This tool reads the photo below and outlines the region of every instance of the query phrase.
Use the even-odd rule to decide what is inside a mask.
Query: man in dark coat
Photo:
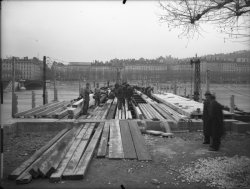
[[[210,144],[211,131],[210,127],[209,118],[209,104],[211,99],[211,95],[209,91],[208,90],[205,94],[205,98],[206,98],[204,102],[203,109],[203,113],[202,117],[203,121],[203,130],[204,140],[203,144]]]
[[[223,121],[223,106],[217,102],[214,95],[211,95],[211,100],[209,106],[209,118],[211,125],[211,133],[212,143],[210,146],[210,150],[212,151],[218,151],[221,143],[221,138],[225,133]]]
[[[90,94],[90,84],[88,83],[86,83],[86,88],[82,89],[81,92],[81,96],[84,100],[84,102],[82,110],[83,114],[86,115],[88,111],[90,98],[89,96]]]

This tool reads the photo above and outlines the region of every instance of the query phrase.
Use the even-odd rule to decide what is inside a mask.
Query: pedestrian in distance
[[[211,100],[211,94],[208,90],[205,94],[205,100],[203,106],[203,113],[202,117],[203,123],[203,131],[204,139],[203,144],[210,144],[211,130],[210,126],[209,111],[209,104]]]

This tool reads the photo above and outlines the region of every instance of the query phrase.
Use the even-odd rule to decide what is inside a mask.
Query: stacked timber
[[[130,110],[129,109],[128,102],[126,98],[125,100],[125,104],[122,104],[121,110],[120,108],[119,110],[118,105],[116,110],[115,119],[123,120],[121,119],[132,119],[132,114]]]
[[[161,120],[165,119],[162,115],[155,110],[150,104],[143,103],[139,103],[138,106],[146,119],[156,119]]]
[[[114,119],[116,114],[117,104],[117,98],[114,98],[114,99],[107,114],[106,119],[110,120],[108,119]]]
[[[82,179],[84,175],[85,175],[91,160],[92,159],[103,129],[104,123],[100,123],[95,130],[96,123],[87,123],[84,125],[76,126],[72,128],[67,128],[61,131],[51,140],[44,146],[40,149],[35,152],[30,158],[23,163],[10,174],[8,178],[16,181],[17,184],[22,184],[31,182],[31,180],[40,177],[45,178],[49,178],[51,182],[55,182],[59,181],[64,178],[67,179]]]
[[[25,111],[15,114],[14,118],[54,118],[58,117],[56,115],[60,114],[60,112],[64,112],[67,108],[69,105],[70,107],[70,102],[64,101],[60,102],[51,102],[47,104]]]
[[[114,100],[113,99],[109,99],[103,106],[97,106],[93,111],[91,115],[86,118],[97,119],[106,119],[107,116],[109,112],[110,108],[111,107]]]
[[[148,161],[152,160],[151,156],[148,151],[145,141],[141,133],[138,125],[136,121],[128,120],[116,120],[112,121],[106,121],[104,127],[97,153],[97,157],[99,158],[120,159],[136,159],[142,161]]]

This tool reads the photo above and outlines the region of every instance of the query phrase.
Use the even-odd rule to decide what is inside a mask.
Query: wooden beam
[[[120,130],[119,124],[119,120],[115,120],[115,121],[110,122],[110,132],[109,149],[109,158],[112,159],[120,159],[124,158],[122,142]]]
[[[24,162],[9,175],[8,178],[12,180],[16,179],[19,175],[20,175],[36,160],[48,149],[58,140],[70,129],[68,128],[66,128],[61,131],[54,137],[45,145],[34,153],[29,159]]]
[[[102,158],[104,158],[106,156],[107,152],[108,142],[109,138],[110,122],[106,121],[104,127],[101,138],[97,154],[97,157]]]
[[[62,176],[63,173],[66,167],[73,155],[80,143],[88,128],[90,124],[91,123],[86,123],[83,128],[77,136],[74,142],[67,153],[57,169],[50,177],[50,182],[59,182],[61,180]]]
[[[63,173],[63,179],[71,179],[74,174],[73,174],[82,156],[82,155],[85,151],[85,149],[86,149],[92,134],[94,130],[95,124],[96,123],[91,123],[89,127],[83,137],[79,145],[73,155],[65,169]]]
[[[52,173],[54,173],[56,170],[58,166],[66,154],[73,143],[78,134],[78,132],[72,132],[74,133],[70,134],[64,138],[63,142],[60,145],[47,159],[47,160],[42,163],[39,167],[39,172],[42,177],[50,177]],[[80,126],[79,132],[81,132],[81,131],[83,127]]]
[[[120,126],[122,142],[123,148],[124,158],[127,159],[137,159],[137,157],[133,142],[133,141],[130,130],[129,126],[128,121],[122,120],[120,120]]]
[[[128,121],[129,123],[130,130],[133,140],[136,152],[138,159],[139,160],[143,160],[147,161],[152,160],[150,155],[147,149],[143,136],[142,136],[138,126],[137,122],[133,121]]]
[[[87,170],[94,153],[94,152],[99,140],[103,129],[104,123],[100,123],[95,132],[86,150],[81,158],[77,167],[75,171],[74,172],[74,177],[71,179],[82,179],[86,173]]]
[[[45,108],[50,105],[55,103],[57,102],[51,102],[45,105],[40,106],[30,109],[26,111],[20,112],[15,114],[15,118],[19,118],[24,116],[24,115],[29,113],[32,112]]]
[[[57,141],[47,150],[33,163],[31,167],[28,171],[32,176],[33,177],[35,178],[39,176],[40,175],[39,170],[38,171],[40,165],[45,161],[46,161],[49,156],[57,149],[59,148],[59,147],[63,142],[65,137],[70,136],[68,135],[72,136],[72,132],[73,133],[81,131],[75,127],[74,128],[70,130],[62,137]]]

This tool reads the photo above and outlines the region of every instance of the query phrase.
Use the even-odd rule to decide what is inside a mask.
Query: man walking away
[[[210,144],[210,140],[211,132],[209,120],[210,120],[209,117],[209,109],[208,111],[210,100],[211,102],[211,95],[209,91],[208,90],[205,94],[205,98],[206,98],[204,102],[203,109],[203,113],[202,117],[203,123],[203,130],[204,140],[203,144]]]
[[[212,151],[218,151],[221,143],[221,138],[225,133],[223,121],[223,106],[217,102],[214,95],[211,95],[211,100],[209,106],[209,116],[211,123],[211,133],[212,143],[209,150]]]
[[[99,83],[97,83],[96,86],[94,93],[95,105],[95,106],[99,106],[100,104],[100,100],[101,92],[99,87]]]
[[[90,92],[90,84],[88,83],[86,83],[86,88],[85,88],[81,91],[81,95],[84,100],[83,103],[84,103],[82,111],[84,115],[87,115],[88,110],[89,106],[90,96],[89,98]]]

